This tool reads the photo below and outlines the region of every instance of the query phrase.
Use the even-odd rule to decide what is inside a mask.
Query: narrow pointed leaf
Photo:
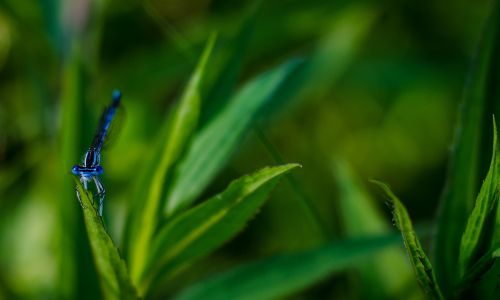
[[[496,216],[493,235],[492,240],[492,244],[495,245],[500,244],[500,200],[497,200],[496,207]]]
[[[496,209],[494,227],[492,241],[492,245],[500,245],[500,199],[498,199],[496,203]]]
[[[144,278],[143,285],[148,285],[153,275],[159,272],[167,273],[193,260],[209,253],[233,237],[241,231],[250,218],[254,216],[265,201],[268,195],[283,174],[298,166],[295,163],[281,166],[265,168],[251,175],[245,176],[232,182],[226,190],[192,209],[181,214],[161,229],[154,243],[147,271],[148,278]]]
[[[491,270],[494,265],[495,261],[500,255],[500,248],[494,248],[489,251],[484,255],[476,262],[471,266],[466,274],[464,274],[461,280],[457,286],[457,290],[460,292],[468,289],[475,283],[481,279],[485,274]]]
[[[240,300],[253,299],[278,299],[292,294],[316,283],[330,275],[357,264],[370,257],[378,251],[398,242],[397,236],[386,236],[388,237],[350,240],[332,243],[309,251],[291,255],[283,255],[241,266],[234,269],[198,283],[188,288],[174,299],[179,300],[186,300],[203,299],[207,300],[226,299]]]
[[[376,181],[372,181],[384,191],[392,208],[393,217],[397,227],[401,232],[406,249],[417,278],[424,291],[434,299],[444,299],[439,286],[438,285],[432,266],[423,249],[415,232],[410,218],[405,207],[393,193],[387,185],[381,182]]]
[[[193,74],[173,115],[171,123],[167,125],[165,140],[161,144],[160,156],[152,173],[152,177],[146,189],[146,197],[141,201],[139,207],[134,205],[134,211],[132,223],[131,235],[129,239],[129,258],[132,277],[135,283],[144,266],[150,247],[152,236],[155,231],[162,206],[162,202],[165,184],[172,166],[178,159],[190,138],[196,126],[200,111],[200,89],[208,60],[215,42],[215,35],[212,35],[208,42],[197,67]]]
[[[365,188],[358,179],[347,162],[337,161],[335,165],[334,169],[339,195],[339,200],[342,223],[345,233],[348,238],[358,238],[391,233],[393,229],[390,223],[381,212],[376,205],[378,202],[370,196]],[[403,295],[409,296],[412,291],[420,292],[412,271],[403,248],[396,244],[381,251],[370,261],[358,266],[356,270],[360,273],[362,281],[363,287],[362,295],[375,298],[397,298]]]
[[[166,214],[170,215],[179,209],[188,206],[199,195],[228,160],[229,156],[233,153],[244,135],[250,128],[254,119],[265,105],[272,100],[275,93],[286,81],[299,64],[298,60],[293,60],[259,76],[243,87],[223,110],[196,136],[186,156],[180,165],[172,189],[167,197]]]
[[[207,94],[207,104],[204,108],[200,117],[200,122],[202,126],[208,122],[223,109],[224,105],[227,103],[234,91],[237,85],[241,67],[245,61],[245,57],[255,24],[257,10],[260,4],[256,2],[253,6],[238,32],[236,37],[232,43],[231,51],[215,83],[212,88]]]
[[[494,121],[494,131],[493,152],[489,171],[484,181],[476,201],[475,206],[468,220],[467,225],[463,234],[460,247],[459,262],[459,275],[463,277],[471,265],[474,264],[476,259],[484,254],[479,251],[488,249],[492,241],[496,214],[496,206],[498,201],[500,176],[499,169],[500,165],[496,126]]]
[[[95,263],[100,279],[99,281],[106,299],[138,299],[135,289],[132,284],[127,272],[127,268],[125,263],[120,256],[119,251],[106,231],[103,224],[102,219],[93,205],[92,197],[88,192],[84,190],[80,182],[75,179],[77,189],[81,197],[83,215],[87,232],[94,258]]]
[[[441,284],[445,290],[450,289],[456,277],[461,236],[466,225],[469,214],[472,210],[480,182],[483,170],[480,170],[481,160],[483,155],[481,147],[483,143],[485,128],[488,118],[493,112],[486,109],[494,106],[495,96],[488,93],[493,91],[498,84],[497,80],[498,74],[493,69],[498,63],[498,56],[494,54],[500,45],[500,21],[499,17],[500,5],[495,1],[490,18],[484,27],[482,38],[469,73],[454,139],[451,159],[449,165],[446,186],[442,196],[439,210],[437,232],[435,240],[435,257],[436,271]]]

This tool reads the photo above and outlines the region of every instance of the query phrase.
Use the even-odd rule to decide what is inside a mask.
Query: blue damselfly
[[[92,181],[95,185],[99,202],[98,211],[100,216],[102,216],[105,193],[104,187],[99,178],[99,176],[104,172],[102,166],[100,165],[101,151],[109,131],[111,123],[120,104],[121,92],[117,90],[114,90],[112,96],[112,101],[110,105],[106,107],[101,116],[100,122],[91,145],[87,151],[80,165],[75,165],[72,169],[72,174],[79,176],[81,182],[85,190],[88,190],[88,183]],[[78,189],[76,192],[79,202],[82,203]]]

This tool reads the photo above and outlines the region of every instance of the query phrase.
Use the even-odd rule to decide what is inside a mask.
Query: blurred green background
[[[294,174],[296,185],[281,184],[262,211],[236,239],[170,283],[172,289],[179,289],[193,281],[241,262],[309,248],[327,239],[335,240],[345,235],[346,222],[339,209],[340,195],[335,174],[336,165],[341,161],[350,165],[362,185],[371,190],[368,179],[375,178],[389,182],[404,201],[415,223],[424,227],[433,220],[444,181],[455,117],[471,57],[490,7],[490,1],[296,1],[229,1],[213,0],[177,1],[44,0],[36,1],[0,0],[0,299],[74,297],[87,299],[99,296],[99,289],[69,172],[88,147],[100,113],[115,87],[121,89],[126,112],[121,131],[115,138],[114,145],[103,154],[104,182],[107,189],[104,219],[113,238],[119,246],[130,193],[159,128],[185,85],[210,34],[216,30],[218,37],[204,90],[201,128],[226,100],[220,97],[228,92],[211,88],[220,80],[233,80],[237,87],[250,78],[293,57],[300,57],[310,62],[283,99],[273,106],[248,134],[225,168],[204,194],[209,196],[223,189],[231,179],[281,161],[301,163],[303,168]],[[351,298],[366,297],[362,288],[356,288],[356,278],[346,274],[334,277],[294,297],[308,299],[339,296]],[[70,97],[81,97],[81,126],[81,148],[68,150],[64,143],[64,104]],[[322,224],[311,221],[297,198],[308,199]],[[71,151],[76,153],[74,162],[63,159]],[[62,216],[60,208],[73,210],[72,214]],[[384,212],[384,203],[380,201],[375,204]]]

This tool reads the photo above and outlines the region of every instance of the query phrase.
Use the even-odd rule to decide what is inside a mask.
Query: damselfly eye
[[[72,171],[73,174],[78,175],[79,173],[79,167],[80,166],[77,165],[73,166]]]
[[[95,169],[96,174],[99,175],[103,173],[103,168],[101,166],[97,166]]]

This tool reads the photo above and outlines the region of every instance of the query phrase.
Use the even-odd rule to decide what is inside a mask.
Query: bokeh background
[[[114,145],[103,154],[104,180],[108,195],[105,205],[106,223],[114,240],[119,246],[130,193],[160,126],[185,85],[210,34],[216,30],[218,36],[205,87],[201,128],[225,99],[218,99],[211,88],[231,64],[237,86],[264,71],[294,57],[310,60],[311,66],[297,81],[294,87],[256,123],[225,168],[204,194],[208,196],[220,191],[234,178],[280,161],[301,163],[303,168],[294,174],[294,185],[282,183],[268,203],[240,236],[170,284],[174,290],[229,266],[279,253],[293,252],[320,244],[326,236],[334,240],[344,236],[345,217],[340,214],[336,169],[339,162],[350,165],[360,182],[371,194],[370,177],[389,182],[405,203],[415,223],[427,229],[433,220],[445,177],[447,160],[457,111],[469,64],[490,6],[490,1],[296,1],[150,0],[146,1],[76,0],[66,1],[48,0],[32,1],[0,0],[0,299],[69,297],[94,298],[100,294],[70,177],[70,168],[86,150],[100,113],[115,88],[121,88],[126,111],[120,133],[114,137]],[[354,298],[366,296],[349,275],[333,277],[295,297],[307,299],[340,296]],[[82,98],[81,115],[82,148],[68,150],[64,144],[64,102],[73,96]],[[322,224],[313,223],[297,198],[307,199]],[[75,152],[75,161],[65,161],[67,151]],[[376,204],[391,223],[381,200]]]

